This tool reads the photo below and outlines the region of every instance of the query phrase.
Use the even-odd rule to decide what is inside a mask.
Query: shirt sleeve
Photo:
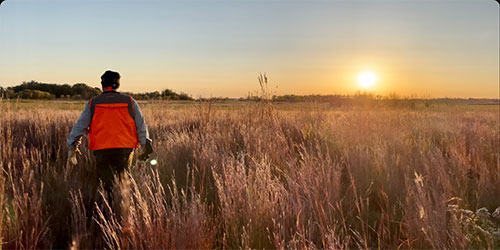
[[[87,135],[88,135],[90,123],[91,121],[91,112],[89,107],[89,103],[87,102],[84,109],[77,122],[73,127],[68,137],[67,142],[68,146],[72,147],[76,147],[79,143],[82,136]]]
[[[144,147],[149,136],[148,129],[139,106],[135,100],[133,100],[134,109],[135,113],[135,117],[134,118],[136,126],[136,131],[140,145]]]

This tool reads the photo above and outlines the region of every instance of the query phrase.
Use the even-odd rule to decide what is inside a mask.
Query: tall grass
[[[159,158],[157,167],[134,166],[116,185],[112,204],[97,182],[93,156],[84,147],[77,166],[68,164],[65,140],[80,111],[64,109],[55,102],[53,107],[18,109],[15,103],[2,102],[0,112],[0,154],[2,173],[0,180],[0,222],[3,248],[250,248],[454,248],[498,248],[499,222],[490,213],[500,206],[499,153],[500,148],[498,107],[476,110],[466,106],[447,106],[418,109],[390,108],[329,108],[323,105],[300,104],[282,109],[265,99],[259,103],[235,104],[230,108],[216,104],[174,106],[165,101],[141,105]]]

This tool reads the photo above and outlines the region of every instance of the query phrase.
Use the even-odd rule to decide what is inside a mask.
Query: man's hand
[[[151,153],[153,153],[152,143],[151,139],[147,139],[146,144],[144,146],[142,154],[139,155],[138,160],[142,162],[147,161]]]
[[[73,165],[76,165],[78,163],[77,158],[77,154],[81,154],[80,149],[79,151],[78,147],[70,147],[68,153],[68,158]]]

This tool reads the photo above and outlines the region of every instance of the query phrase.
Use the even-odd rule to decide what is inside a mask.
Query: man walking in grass
[[[89,143],[89,149],[92,150],[96,158],[96,170],[99,180],[102,181],[105,191],[110,195],[113,185],[113,180],[116,175],[121,176],[123,172],[131,167],[135,148],[140,144],[143,152],[139,157],[140,160],[146,160],[152,152],[151,140],[149,138],[148,130],[140,109],[136,101],[130,96],[121,94],[116,91],[120,86],[120,73],[108,70],[101,77],[101,81],[103,93],[88,102],[77,122],[73,127],[67,140],[69,148],[69,159],[73,164],[77,164],[76,156],[79,152],[78,147],[84,135],[88,135]]]

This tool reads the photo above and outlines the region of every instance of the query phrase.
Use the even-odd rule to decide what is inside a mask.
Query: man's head
[[[117,72],[113,72],[115,71],[108,70],[101,76],[101,80],[102,88],[105,90],[109,90],[109,88],[112,88],[114,90],[120,87],[120,74]]]

